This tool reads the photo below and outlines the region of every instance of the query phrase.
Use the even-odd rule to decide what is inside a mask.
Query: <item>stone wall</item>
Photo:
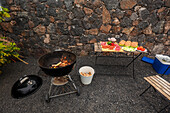
[[[93,43],[99,40],[107,40],[108,37],[114,37],[119,40],[123,39],[125,40],[138,41],[140,45],[147,46],[154,56],[155,53],[170,54],[170,8],[170,4],[169,0],[2,0],[1,5],[10,9],[11,18],[4,22],[0,24],[0,34],[12,38],[18,45],[21,49],[21,52],[26,55],[34,55],[38,56],[44,53],[58,49],[63,49],[71,51],[79,55],[87,55],[93,53]]]

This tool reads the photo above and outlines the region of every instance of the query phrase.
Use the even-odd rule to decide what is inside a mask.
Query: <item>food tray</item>
[[[124,52],[124,50],[122,48],[118,51],[114,50],[115,48],[113,50],[107,49],[109,48],[106,49],[102,48],[101,43],[100,41],[100,47],[101,47],[103,52]],[[117,43],[115,42],[115,44],[119,44]]]

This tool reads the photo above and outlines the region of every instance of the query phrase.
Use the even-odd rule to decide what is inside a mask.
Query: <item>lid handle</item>
[[[28,79],[30,78],[26,77],[22,79],[21,80],[20,82],[21,84]]]

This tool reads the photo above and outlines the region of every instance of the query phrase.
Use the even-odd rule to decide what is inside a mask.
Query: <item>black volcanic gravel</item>
[[[7,65],[3,67],[3,73],[0,77],[0,112],[3,113],[154,113],[162,108],[168,104],[168,101],[165,101],[165,98],[159,93],[155,93],[151,87],[141,98],[139,95],[149,84],[142,78],[145,76],[149,76],[155,73],[151,65],[143,62],[139,60],[135,61],[135,71],[136,79],[132,79],[132,70],[131,72],[132,67],[125,68],[112,66],[94,66],[94,57],[83,57],[77,58],[77,64],[75,70],[71,72],[72,79],[75,81],[76,85],[80,87],[81,91],[80,97],[75,94],[68,95],[56,98],[51,99],[50,103],[45,103],[45,96],[47,93],[49,88],[51,77],[49,76],[44,76],[44,73],[38,70],[40,69],[37,64],[37,59],[30,57],[24,60],[30,63],[26,65],[21,62],[13,63]],[[21,77],[25,75],[29,75],[30,74],[34,74],[40,76],[43,80],[43,84],[41,88],[34,94],[25,98],[21,99],[15,99],[11,97],[11,88],[16,81]],[[78,73],[78,69],[84,65],[90,65],[95,69],[96,73],[91,84],[87,86],[82,85]],[[103,58],[99,58],[97,63],[112,64],[117,64],[116,62],[123,64],[128,63],[126,62],[130,60],[124,59],[116,60]],[[170,77],[166,76],[164,78],[170,82]],[[162,112],[166,112],[170,111],[170,106],[169,108]]]

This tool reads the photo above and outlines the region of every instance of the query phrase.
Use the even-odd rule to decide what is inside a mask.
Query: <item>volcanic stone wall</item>
[[[93,45],[96,41],[105,40],[109,37],[114,37],[119,40],[123,39],[124,40],[138,41],[140,45],[147,47],[151,51],[153,55],[157,53],[167,54],[170,55],[170,7],[170,0],[1,0],[1,5],[10,9],[11,18],[6,21],[7,22],[0,23],[0,34],[4,36],[8,37],[14,40],[18,45],[21,49],[21,52],[26,55],[34,55],[38,56],[47,52],[52,51],[56,49],[63,49],[71,51],[79,55],[87,55],[93,53]]]

